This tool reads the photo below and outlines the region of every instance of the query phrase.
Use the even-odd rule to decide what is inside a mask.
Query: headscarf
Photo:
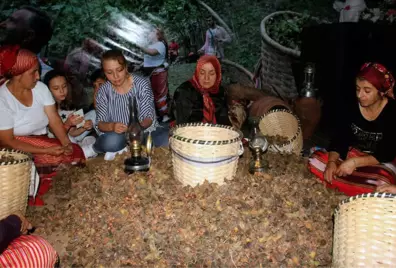
[[[11,46],[4,46],[0,48],[0,86],[10,77],[15,76],[22,74],[27,71],[33,67],[38,63],[38,59],[36,55],[28,50],[24,49],[20,49],[19,45],[15,45]]]
[[[193,77],[189,80],[197,91],[199,91],[203,96],[204,107],[203,108],[203,116],[204,114],[203,121],[205,123],[211,123],[216,124],[215,111],[215,107],[212,99],[209,94],[218,94],[222,76],[221,75],[221,67],[220,63],[216,57],[211,55],[204,55],[198,60],[195,72]],[[207,63],[211,63],[215,69],[216,75],[216,80],[214,84],[211,88],[207,89],[203,88],[203,86],[199,84],[199,74],[202,66]]]
[[[370,83],[378,90],[383,93],[388,97],[394,99],[393,89],[395,82],[393,75],[382,65],[377,63],[373,63],[369,62],[370,63],[365,63],[361,68],[358,77],[362,78],[366,80]]]

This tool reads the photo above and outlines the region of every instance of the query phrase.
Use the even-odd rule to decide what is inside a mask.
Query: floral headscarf
[[[217,57],[209,55],[205,55],[200,58],[197,63],[196,69],[193,77],[189,80],[197,91],[199,91],[203,96],[204,105],[203,110],[203,123],[211,123],[216,124],[215,111],[215,107],[212,99],[209,94],[218,94],[222,76],[221,75],[221,67],[220,63],[217,58]],[[216,75],[216,80],[214,84],[211,88],[207,89],[203,88],[203,87],[199,82],[199,74],[201,70],[203,65],[207,63],[211,63],[215,69]]]
[[[395,82],[393,75],[382,65],[378,63],[373,63],[369,62],[364,64],[361,68],[359,73],[357,76],[366,80],[374,86],[378,90],[383,93],[388,97],[394,99],[394,95],[393,90]]]
[[[20,49],[18,45],[12,46],[4,46],[0,48],[0,86],[5,82],[7,78],[18,75],[22,74],[30,69],[38,63],[38,59],[36,55],[28,50],[24,49]]]

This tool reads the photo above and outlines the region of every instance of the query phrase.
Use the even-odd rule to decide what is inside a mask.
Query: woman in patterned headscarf
[[[221,67],[219,61],[215,56],[205,55],[198,60],[195,72],[192,78],[179,86],[175,91],[171,108],[171,125],[198,122],[229,125],[231,124],[228,117],[228,111],[224,88],[221,85]]]
[[[48,187],[48,182],[56,173],[57,167],[62,163],[66,163],[81,164],[85,162],[84,154],[79,146],[71,143],[68,137],[55,107],[55,102],[49,90],[43,83],[39,81],[39,63],[36,55],[25,49],[21,49],[17,46],[0,47],[0,146],[11,148],[27,152],[32,153],[34,157],[34,161],[41,180],[41,185],[38,193],[43,193],[44,189]],[[47,137],[47,126],[48,124],[57,139],[52,139]]]
[[[395,184],[395,167],[391,162],[396,158],[396,129],[394,125],[394,118],[396,114],[396,104],[394,100],[393,90],[395,83],[393,76],[383,65],[376,63],[365,63],[356,77],[356,94],[358,102],[353,104],[349,112],[345,114],[345,118],[340,118],[339,127],[335,131],[336,135],[332,139],[328,152],[315,152],[310,161],[310,170],[330,187],[336,187],[349,195],[372,192],[377,186]],[[320,166],[325,165],[324,171]]]

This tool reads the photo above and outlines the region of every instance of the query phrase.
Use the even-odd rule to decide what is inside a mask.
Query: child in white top
[[[70,99],[70,94],[68,89],[69,85],[64,74],[55,70],[51,70],[46,75],[43,82],[46,83],[52,94],[55,100],[58,110],[60,116],[71,141],[74,143],[78,143],[82,148],[85,154],[86,158],[94,157],[97,155],[92,149],[92,145],[96,140],[93,136],[88,136],[91,132],[93,128],[96,115],[94,110],[86,113],[84,117],[73,114],[76,110]],[[82,127],[76,127],[84,121],[85,121]],[[49,131],[48,135],[50,138],[53,134]]]

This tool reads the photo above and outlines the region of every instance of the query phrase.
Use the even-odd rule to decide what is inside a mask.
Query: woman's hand
[[[115,132],[119,134],[123,133],[127,131],[127,126],[121,123],[114,123],[113,130]]]
[[[215,38],[216,42],[220,44],[222,44],[224,41],[224,39],[220,38]]]
[[[46,154],[49,154],[55,156],[59,156],[63,154],[65,152],[64,147],[60,146],[55,146],[47,148],[46,149]]]
[[[92,120],[86,120],[84,126],[82,127],[86,130],[91,130],[93,128],[93,124]]]
[[[152,124],[152,122],[153,122],[151,118],[146,118],[140,122],[141,127],[144,129],[145,129],[149,128]]]
[[[72,127],[70,126],[75,126],[81,123],[84,119],[82,116],[76,115],[75,115],[71,113],[67,118],[67,119],[64,124],[67,124],[65,125]]]
[[[384,185],[379,186],[376,188],[376,192],[383,192],[387,193],[396,194],[396,185],[392,185],[386,184]]]
[[[18,213],[13,213],[13,215],[16,215],[21,221],[21,227],[20,232],[24,234],[25,232],[26,234],[27,230],[32,229],[32,225],[22,214]]]
[[[333,161],[329,161],[327,164],[326,168],[324,172],[324,178],[327,182],[331,184],[332,182],[333,177],[336,172],[337,168],[337,166],[335,162]]]
[[[67,155],[71,155],[73,152],[73,148],[71,143],[69,143],[63,146],[64,154]]]
[[[349,175],[351,175],[356,168],[355,160],[352,158],[345,160],[338,168],[336,172],[336,175],[341,177]]]

